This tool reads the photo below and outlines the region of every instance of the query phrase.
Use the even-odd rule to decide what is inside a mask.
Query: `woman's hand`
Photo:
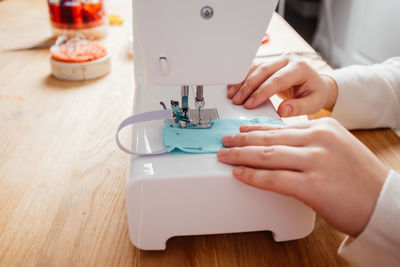
[[[239,105],[244,104],[246,108],[252,109],[258,107],[272,96],[277,93],[285,99],[279,106],[278,111],[280,116],[285,117],[316,113],[322,108],[332,110],[337,98],[338,90],[336,83],[333,79],[327,76],[318,74],[313,68],[293,54],[288,54],[274,61],[255,65],[251,68],[245,79],[242,83],[227,86],[228,90],[227,97],[231,99],[233,103]]]
[[[240,134],[223,137],[222,142],[227,149],[220,150],[217,155],[219,161],[236,166],[233,170],[233,175],[245,183],[263,189],[295,197],[312,208],[334,227],[354,237],[361,233],[367,224],[373,211],[380,192],[389,171],[366,147],[336,121],[330,118],[326,118],[291,126],[242,126]]]

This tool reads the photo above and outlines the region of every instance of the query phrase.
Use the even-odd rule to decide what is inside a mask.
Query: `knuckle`
[[[259,90],[261,89],[258,89],[256,90],[251,94],[252,98],[253,96],[255,100],[256,98],[256,101],[264,100],[263,98],[265,97],[262,95],[263,89]]]
[[[304,61],[300,60],[296,60],[295,64],[294,62],[296,68],[301,69],[308,69],[309,67],[309,65]]]
[[[255,182],[255,171],[253,169],[249,168],[245,168],[244,167],[242,176],[247,180],[249,184],[254,184]]]
[[[276,77],[271,77],[265,85],[264,92],[268,91],[271,92],[279,92],[283,91],[283,81],[282,77],[278,76],[274,76]]]
[[[238,134],[235,139],[236,139],[237,142],[236,143],[240,144],[244,144],[248,142],[248,138],[249,139],[247,134]]]
[[[261,63],[259,66],[259,67],[261,70],[261,71],[265,73],[266,72],[271,68],[271,64],[267,62],[263,62],[265,63]]]
[[[266,161],[270,159],[276,152],[275,148],[271,147],[268,147],[266,148],[261,151],[260,150],[259,157],[260,161]]]
[[[254,92],[254,96],[261,99],[265,100],[268,99],[266,98],[271,96],[269,95],[273,93],[273,88],[270,82],[267,82],[263,84]]]
[[[271,78],[270,81],[271,84],[279,85],[280,84],[284,81],[283,80],[281,76],[275,76]]]
[[[314,138],[325,140],[331,140],[336,139],[337,135],[334,129],[334,128],[331,127],[326,125],[321,125],[314,127],[312,130],[312,134]]]
[[[261,133],[260,134],[261,139],[263,144],[268,145],[271,141],[271,139],[277,135],[277,131],[275,130],[268,130],[270,131],[265,131]]]
[[[248,85],[249,81],[248,83],[248,79],[244,80],[242,84],[239,88],[238,92],[241,91],[245,90],[245,89]]]
[[[254,86],[254,83],[252,79],[247,79],[243,84],[240,90],[243,92],[245,92],[252,91]]]
[[[334,119],[331,117],[323,117],[325,118],[321,118],[321,121],[326,124],[333,125],[335,125],[339,123]]]
[[[310,162],[312,162],[313,166],[316,163],[321,162],[319,161],[326,162],[326,154],[324,149],[320,148],[314,148],[314,149],[310,151],[308,157],[309,155]]]
[[[266,189],[270,189],[275,187],[276,183],[276,179],[271,174],[271,172],[266,172],[263,174],[262,181],[262,187]]]
[[[262,134],[260,139],[261,139],[262,144],[267,145],[269,144],[270,140],[270,138],[268,134]]]
[[[240,152],[240,148],[234,147],[236,148],[232,148],[230,149],[229,158],[234,161],[240,160],[239,159],[241,154]]]

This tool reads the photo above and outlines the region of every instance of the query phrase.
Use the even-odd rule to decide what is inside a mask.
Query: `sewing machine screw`
[[[212,8],[208,6],[206,6],[202,8],[201,11],[201,16],[205,19],[210,19],[213,15],[214,12]]]

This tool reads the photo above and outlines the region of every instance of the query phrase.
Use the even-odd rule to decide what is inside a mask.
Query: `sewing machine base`
[[[285,241],[303,238],[313,231],[315,213],[303,204],[293,198],[254,188],[244,184],[232,177],[228,168],[219,168],[227,171],[212,176],[200,173],[195,177],[185,177],[181,175],[159,179],[148,179],[144,177],[133,182],[127,189],[127,197],[128,217],[131,241],[138,248],[145,250],[164,250],[168,239],[174,236],[199,235],[270,230],[275,241]],[[190,155],[190,160],[198,158],[202,160],[204,165],[211,164],[211,169],[217,165],[215,153],[204,155]],[[173,157],[181,160],[189,156],[182,153],[177,154]]]

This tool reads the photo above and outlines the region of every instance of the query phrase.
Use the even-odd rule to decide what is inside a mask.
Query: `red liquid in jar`
[[[50,17],[53,26],[57,28],[64,29],[79,29],[90,28],[102,25],[104,22],[105,13],[103,7],[103,0],[50,0],[48,2]]]

